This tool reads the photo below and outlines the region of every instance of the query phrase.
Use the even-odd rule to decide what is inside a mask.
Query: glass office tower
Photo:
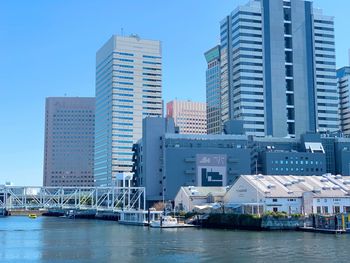
[[[220,45],[218,45],[213,48],[209,50],[204,54],[207,62],[206,79],[206,85],[207,121],[207,134],[221,134],[222,130],[221,117],[221,96],[220,81],[221,77],[220,50]]]
[[[350,67],[347,66],[342,68],[337,71],[338,87],[339,91],[340,103],[339,107],[341,123],[341,129],[343,133],[349,135],[350,133]]]
[[[147,116],[162,116],[163,109],[162,104],[162,62],[161,45],[160,41],[140,39],[136,34],[128,37],[122,36],[113,36],[105,43],[97,53],[96,58],[96,119],[95,142],[94,173],[97,186],[108,186],[113,185],[117,173],[131,172],[132,168],[132,149],[133,143],[137,142],[142,136],[142,119]]]
[[[259,136],[296,137],[308,131],[335,131],[339,129],[339,124],[337,82],[336,77],[334,31],[334,17],[323,15],[321,10],[313,8],[313,2],[298,0],[254,0],[243,6],[239,7],[221,21],[220,28],[221,41],[220,45],[221,83],[221,119],[223,123],[229,120],[236,119],[244,121],[244,128],[247,134]]]

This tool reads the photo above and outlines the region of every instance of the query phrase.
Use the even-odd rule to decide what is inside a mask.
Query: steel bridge
[[[0,186],[0,209],[5,209],[9,211],[19,210],[50,209],[66,209],[87,210],[91,210],[111,212],[126,211],[141,210],[145,210],[146,205],[145,200],[145,188],[141,187],[51,187],[7,186]]]

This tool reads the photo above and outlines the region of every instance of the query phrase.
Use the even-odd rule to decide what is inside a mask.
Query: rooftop
[[[337,176],[327,174],[322,176],[286,176],[252,175],[243,175],[242,178],[244,179],[260,192],[267,197],[302,197],[305,192],[311,192],[316,197],[350,197],[350,177],[337,175]]]
[[[213,196],[224,196],[226,193],[227,192],[227,188],[225,187],[199,187],[191,186],[187,186],[185,187],[181,187],[185,192],[188,196],[205,197],[206,197],[210,194]]]

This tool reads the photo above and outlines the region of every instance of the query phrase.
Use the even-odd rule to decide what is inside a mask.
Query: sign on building
[[[199,186],[227,186],[227,155],[211,154],[197,154],[196,157],[197,177],[197,181]]]

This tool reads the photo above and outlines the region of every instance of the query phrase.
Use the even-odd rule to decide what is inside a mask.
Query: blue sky
[[[113,34],[120,34],[122,27],[125,35],[136,33],[144,38],[161,40],[163,51],[163,97],[166,102],[175,98],[205,101],[205,70],[206,66],[203,53],[219,42],[219,21],[239,4],[247,3],[247,0],[176,0],[172,1],[160,0],[43,0],[1,0],[0,5],[0,169],[0,184],[8,180],[18,185],[42,185],[43,146],[44,136],[44,116],[45,96],[94,96],[95,84],[95,52]],[[348,19],[350,7],[350,0],[314,0],[315,6],[324,9],[324,13],[336,17],[336,33],[337,67],[348,65],[348,54],[350,30]]]

